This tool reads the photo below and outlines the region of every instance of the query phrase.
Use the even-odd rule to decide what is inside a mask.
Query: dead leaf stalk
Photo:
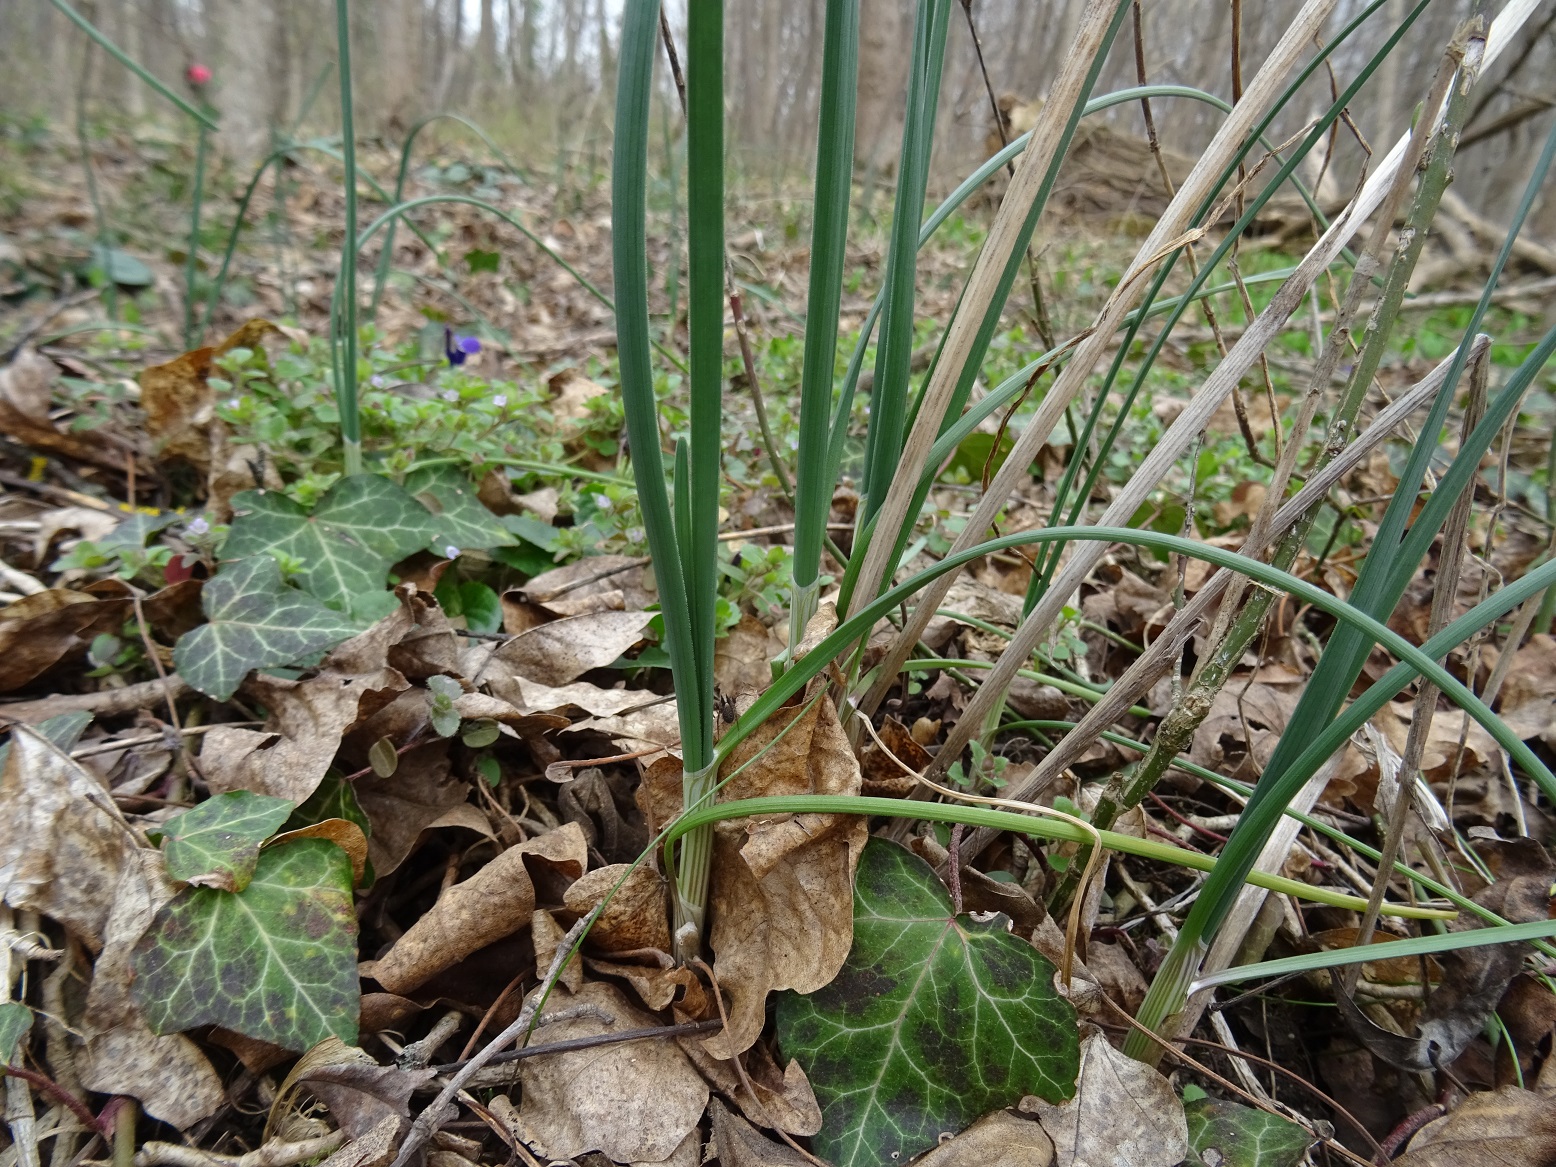
[[[241,1155],[226,1155],[203,1151],[194,1147],[155,1141],[145,1143],[133,1158],[133,1167],[292,1167],[328,1155],[345,1143],[346,1133],[340,1129],[325,1135],[296,1142],[273,1139],[254,1150]]]

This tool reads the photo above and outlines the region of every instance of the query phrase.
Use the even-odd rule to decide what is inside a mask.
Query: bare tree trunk
[[[887,172],[895,165],[894,140],[899,137],[904,114],[907,69],[911,53],[912,5],[904,0],[862,0],[860,10],[859,72],[855,156],[861,168],[868,171]]]
[[[279,27],[275,6],[267,3],[255,4],[240,0],[208,0],[206,7],[208,28],[220,50],[218,101],[222,117],[221,147],[233,160],[247,165],[266,151],[272,126],[278,115],[280,63],[273,58]]]

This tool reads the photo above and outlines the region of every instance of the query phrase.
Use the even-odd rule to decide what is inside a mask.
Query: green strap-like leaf
[[[166,1034],[210,1023],[292,1050],[304,1051],[332,1033],[350,1045],[356,1042],[360,1002],[356,964],[356,918],[351,894],[352,866],[344,851],[324,839],[303,839],[262,851],[252,880],[242,893],[190,887],[166,904],[135,948],[133,994],[153,1032]]]
[[[1261,1110],[1221,1100],[1200,1098],[1184,1102],[1190,1145],[1194,1155],[1191,1162],[1209,1167],[1296,1167],[1313,1141],[1305,1131],[1294,1123]]]
[[[355,596],[383,590],[390,565],[426,545],[434,533],[433,516],[413,497],[390,480],[370,473],[344,478],[329,491],[311,513],[286,496],[274,491],[246,491],[233,498],[235,517],[223,554],[232,559],[267,553],[284,555],[299,562],[298,581],[306,591],[337,610],[347,610]]]
[[[278,565],[269,555],[260,554],[225,567],[203,590],[203,605],[210,622],[181,637],[174,650],[174,663],[180,675],[195,689],[218,700],[229,699],[249,670],[285,665],[332,646],[359,631],[353,622],[307,595],[283,584]]]
[[[856,877],[853,948],[840,974],[829,986],[808,997],[785,993],[777,1003],[778,1038],[784,1057],[798,1060],[807,1072],[824,1114],[814,1149],[839,1167],[904,1162],[935,1144],[942,1132],[956,1133],[981,1116],[1032,1093],[1053,1102],[1073,1096],[1078,1068],[1078,1039],[1074,1009],[1055,987],[1053,966],[1029,944],[1008,933],[1001,918],[984,924],[954,915],[948,895],[928,864],[895,844],[872,838],[863,852]]]
[[[166,866],[171,877],[193,885],[240,892],[250,883],[263,841],[280,829],[292,812],[292,803],[286,799],[237,790],[218,795],[169,820],[160,833]]]

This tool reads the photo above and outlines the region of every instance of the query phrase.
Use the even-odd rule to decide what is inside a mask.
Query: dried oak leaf
[[[471,877],[448,889],[425,915],[403,934],[380,960],[364,962],[360,970],[389,992],[404,995],[488,944],[512,934],[529,924],[536,905],[536,893],[528,864],[552,868],[570,880],[581,876],[587,863],[587,847],[581,828],[571,823],[506,850]]]
[[[1093,1029],[1081,1040],[1080,1069],[1074,1097],[1057,1105],[1032,1097],[1022,1100],[1021,1111],[1035,1114],[1053,1143],[1056,1167],[1174,1167],[1189,1153],[1187,1123],[1181,1102],[1167,1079],[1151,1067],[1129,1058],[1114,1048],[1100,1030]]]
[[[146,415],[146,428],[161,460],[183,459],[203,472],[210,468],[213,448],[225,433],[225,426],[215,415],[215,392],[208,382],[214,361],[237,347],[256,348],[266,336],[278,331],[271,322],[257,318],[244,324],[219,345],[189,351],[163,364],[145,368],[139,376],[141,390],[140,403]]]
[[[775,633],[753,614],[746,613],[715,646],[714,669],[716,683],[724,693],[734,695],[761,692],[772,683],[770,662],[783,651],[783,644]]]
[[[183,1034],[154,1035],[130,994],[134,975],[131,961],[134,949],[160,909],[176,894],[166,876],[159,853],[138,847],[128,853],[106,928],[103,948],[94,965],[91,985],[83,1014],[72,1021],[83,1042],[76,1055],[80,1080],[88,1089],[106,1094],[126,1094],[139,1099],[147,1113],[184,1130],[214,1113],[227,1102],[220,1078],[197,1045]]]
[[[687,1138],[692,1138],[709,1100],[709,1088],[675,1042],[643,1041],[565,1052],[523,1062],[519,1122],[545,1157],[567,1160],[597,1150],[619,1163],[656,1163],[676,1158]],[[549,1023],[542,1013],[533,1041],[550,1042],[657,1025],[657,1018],[632,1006],[618,988],[604,983],[588,983],[575,995],[560,989],[553,992],[549,1012],[564,1013],[567,1019]],[[576,1006],[590,1006],[588,1012],[573,1013]]]
[[[1556,1095],[1536,1093],[1508,1085],[1491,1092],[1473,1094],[1450,1114],[1425,1126],[1411,1141],[1406,1154],[1394,1160],[1395,1167],[1460,1167],[1471,1162],[1479,1167],[1545,1167],[1556,1162]]]

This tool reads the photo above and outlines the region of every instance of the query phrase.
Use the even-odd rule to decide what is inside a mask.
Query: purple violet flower
[[[475,336],[461,336],[454,334],[451,328],[445,327],[445,354],[451,366],[463,365],[468,356],[480,353],[482,345]]]

